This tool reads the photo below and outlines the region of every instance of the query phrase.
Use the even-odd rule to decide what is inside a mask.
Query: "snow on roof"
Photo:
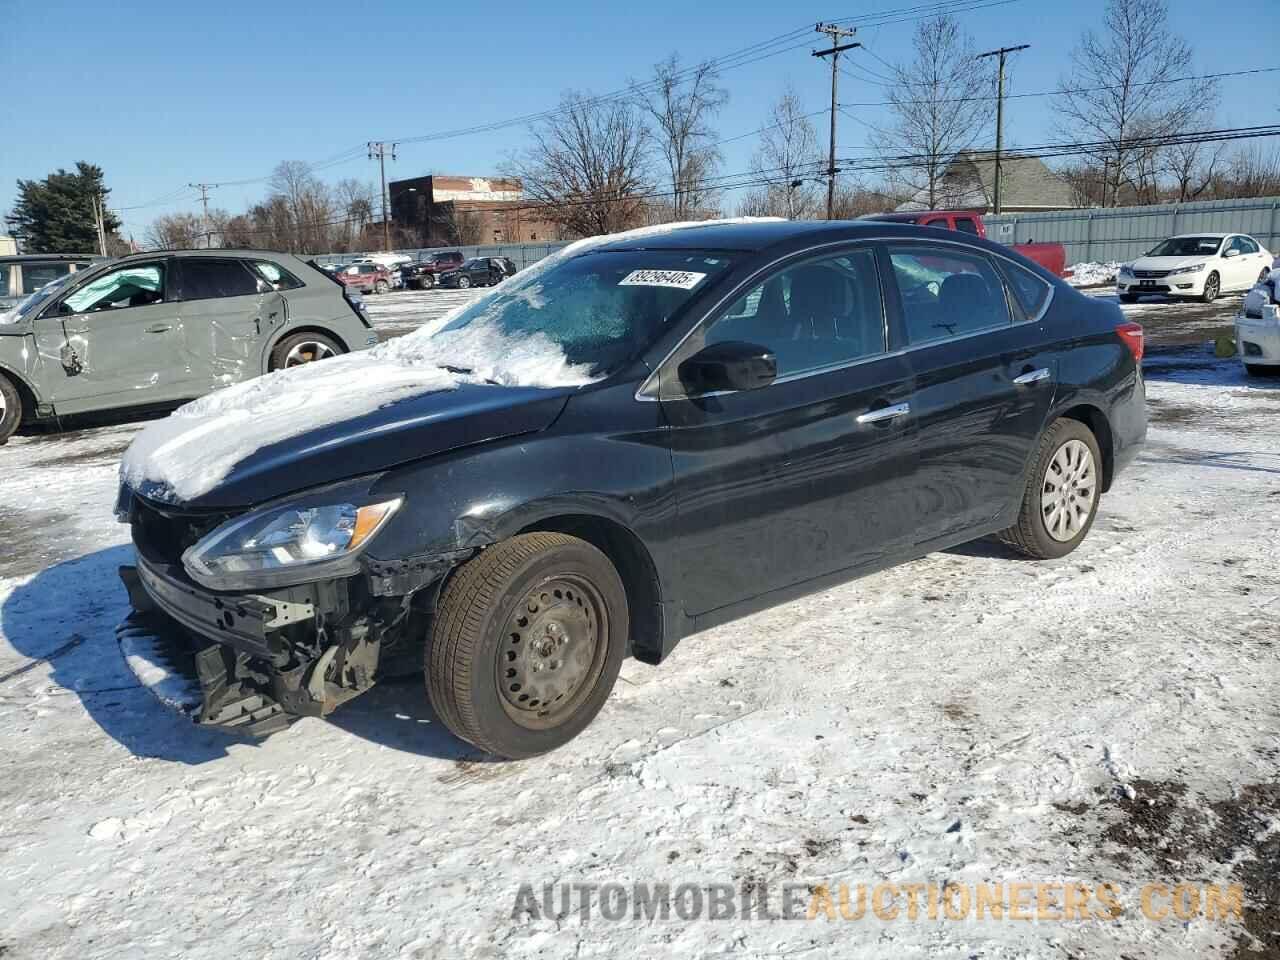
[[[569,258],[614,241],[662,234],[703,224],[683,221],[576,241],[418,330],[369,350],[283,370],[218,390],[182,407],[138,433],[121,462],[121,478],[135,489],[148,481],[167,489],[170,500],[191,500],[213,489],[241,462],[262,447],[365,414],[414,395],[452,389],[464,383],[492,382],[506,386],[561,387],[582,385],[593,380],[588,367],[570,364],[559,346],[541,333],[514,339],[480,317],[459,330],[441,332],[462,310],[481,308],[496,296],[522,290],[536,298],[535,284],[544,273]],[[464,374],[445,369],[442,365],[471,371]]]

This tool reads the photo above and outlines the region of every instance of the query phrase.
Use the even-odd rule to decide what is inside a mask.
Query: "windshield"
[[[1223,238],[1211,236],[1173,237],[1161,243],[1146,255],[1155,257],[1168,256],[1206,256],[1215,254],[1222,242]]]
[[[42,305],[66,286],[77,275],[68,273],[58,277],[22,299],[8,311],[0,313],[0,323],[18,323],[34,315]]]
[[[456,331],[472,325],[491,324],[502,336],[514,338],[542,334],[560,347],[569,363],[590,366],[594,377],[608,374],[647,348],[663,333],[670,320],[687,301],[713,284],[730,267],[731,259],[720,253],[685,251],[625,251],[592,253],[571,258],[528,281],[509,280],[492,295],[463,310],[442,331]]]

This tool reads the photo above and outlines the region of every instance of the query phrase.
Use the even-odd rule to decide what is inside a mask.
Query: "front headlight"
[[[1201,263],[1176,268],[1169,271],[1169,276],[1189,274],[1202,271],[1205,267],[1205,263]]]
[[[263,508],[232,520],[215,529],[183,554],[183,564],[192,579],[216,590],[259,589],[293,584],[323,577],[348,575],[357,572],[356,556],[401,505],[402,497],[369,504],[315,502],[306,500]]]

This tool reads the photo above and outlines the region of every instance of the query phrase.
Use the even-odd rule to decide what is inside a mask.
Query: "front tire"
[[[430,289],[435,286],[435,279],[433,274],[424,274],[420,280],[420,287],[425,290]]]
[[[21,397],[16,387],[7,377],[0,375],[0,446],[4,445],[17,429],[20,424],[22,416],[22,408]]]
[[[1200,297],[1201,302],[1206,303],[1211,303],[1216,300],[1220,292],[1220,278],[1216,271],[1211,273],[1206,279],[1204,288]]]
[[[444,585],[424,663],[428,697],[438,716],[454,734],[484,751],[508,759],[526,758],[557,748],[576,736],[594,719],[611,692],[628,645],[629,616],[625,588],[610,560],[584,540],[557,533],[530,533],[491,546],[460,568]]]
[[[471,287],[471,283],[470,279],[464,276],[458,279],[457,284],[458,288],[462,289],[466,289]]]
[[[1025,488],[1017,523],[997,535],[1003,542],[1027,556],[1037,559],[1059,558],[1072,552],[1086,536],[1097,512],[1101,491],[1101,455],[1094,433],[1078,421],[1064,418],[1056,421],[1042,435],[1036,460]]]

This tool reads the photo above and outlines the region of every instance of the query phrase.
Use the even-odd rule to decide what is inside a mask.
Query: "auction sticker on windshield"
[[[619,285],[635,285],[669,287],[690,290],[706,277],[706,273],[672,270],[648,269],[639,269],[631,272],[619,282]]]

